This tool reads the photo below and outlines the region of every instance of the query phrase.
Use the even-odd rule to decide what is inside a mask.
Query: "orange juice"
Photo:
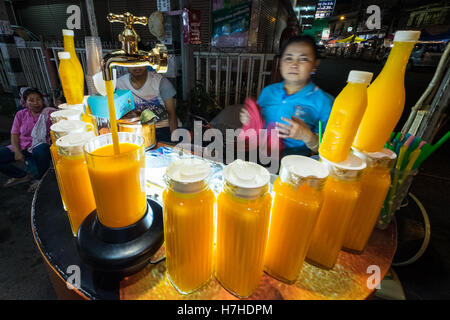
[[[180,159],[172,163],[167,170],[167,175],[169,179],[169,186],[163,191],[163,207],[166,262],[169,280],[180,293],[190,293],[208,282],[213,272],[214,224],[214,217],[215,195],[208,186],[207,182],[210,172],[210,166],[204,161],[197,159]]]
[[[355,151],[356,154],[366,160],[368,166],[363,175],[361,181],[361,192],[347,229],[344,239],[343,246],[346,250],[359,253],[363,251],[367,244],[369,238],[380,214],[380,212],[390,186],[390,172],[394,164],[396,157],[395,153],[387,149],[383,149],[383,152],[365,154]]]
[[[337,164],[324,161],[329,167],[330,174],[324,187],[324,200],[317,223],[314,229],[309,249],[307,255],[307,261],[312,264],[325,269],[332,269],[336,262],[343,243],[346,230],[361,191],[361,184],[360,180],[362,172],[366,166],[362,159],[350,154],[346,161]]]
[[[369,87],[367,92],[368,98],[367,107],[358,129],[353,145],[357,149],[364,152],[378,152],[382,150],[391,133],[394,129],[402,114],[405,101],[405,96],[404,79],[406,67],[411,52],[420,35],[420,31],[397,31],[394,38],[394,45],[384,66],[381,72]]]
[[[361,120],[367,105],[367,86],[371,81],[373,74],[369,72],[357,71],[352,70],[349,74],[348,79],[348,83],[335,99],[322,141],[319,148],[319,152],[321,156],[332,162],[341,162],[345,160],[350,152],[352,143]]]
[[[89,174],[96,202],[99,221],[104,225],[111,228],[121,228],[135,223],[143,217],[147,208],[147,204],[145,190],[145,159],[142,144],[143,139],[133,134],[123,133],[119,133],[119,145],[120,153],[116,154],[113,147],[111,134],[103,135],[91,140],[85,147],[85,151]]]
[[[60,60],[58,72],[59,72],[61,83],[66,100],[69,105],[74,105],[82,103],[84,95],[84,84],[81,80],[76,77],[77,70],[76,67],[71,59],[71,54],[68,52],[59,52],[58,56]]]
[[[86,132],[87,128],[86,124],[79,120],[74,120],[81,116],[81,112],[74,110],[61,110],[54,112],[50,115],[53,123],[50,129],[50,133],[52,144],[50,147],[50,151],[55,170],[55,174],[60,192],[61,199],[63,204],[64,210],[67,211],[67,208],[65,202],[65,197],[63,188],[63,184],[60,182],[61,180],[58,169],[57,164],[60,158],[57,148],[56,143],[57,139],[66,135],[70,133],[79,133]],[[71,119],[73,120],[66,120]]]
[[[96,207],[87,168],[86,162],[82,148],[85,143],[95,136],[92,132],[86,132],[82,133],[72,133],[58,139],[56,143],[58,149],[59,159],[56,166],[59,176],[60,182],[63,187],[64,202],[66,206],[69,219],[74,236],[76,236],[80,225],[83,221]]]
[[[328,171],[325,166],[317,161],[307,157],[291,155],[283,158],[281,162],[280,175],[274,183],[273,190],[275,194],[272,206],[270,227],[266,250],[264,268],[267,273],[277,279],[290,284],[295,282],[300,272],[310,243],[312,232],[316,223],[323,201],[322,189],[328,175]]]
[[[225,167],[223,174],[225,179],[224,190],[219,195],[217,201],[217,228],[216,251],[216,278],[225,289],[239,297],[248,297],[258,286],[263,273],[264,255],[268,231],[272,198],[268,190],[268,185],[270,178],[269,172],[264,168],[254,163],[237,160]]]
[[[70,75],[78,85],[81,89],[82,95],[81,100],[77,94],[77,98],[72,101],[74,102],[69,102],[69,99],[66,95],[66,101],[70,104],[79,104],[83,103],[84,89],[84,74],[82,66],[78,58],[75,50],[74,37],[74,31],[72,30],[63,29],[64,51],[70,53],[70,61],[73,66],[73,70]]]

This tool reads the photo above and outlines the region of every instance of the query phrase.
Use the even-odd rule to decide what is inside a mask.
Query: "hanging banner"
[[[252,1],[246,0],[213,0],[212,17],[212,45],[216,47],[246,47],[248,39],[251,16]]]
[[[197,45],[201,44],[200,21],[200,10],[193,10],[183,9],[182,18],[183,23],[183,27],[184,43],[187,44],[192,44]]]

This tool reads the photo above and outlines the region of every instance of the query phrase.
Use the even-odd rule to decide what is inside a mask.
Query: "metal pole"
[[[98,32],[96,20],[94,7],[93,0],[86,0],[86,6],[87,14],[89,22],[90,29],[91,33],[91,36],[96,37],[98,36]]]

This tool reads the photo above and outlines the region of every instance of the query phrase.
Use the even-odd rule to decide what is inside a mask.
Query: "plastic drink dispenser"
[[[77,74],[78,70],[76,66],[71,58],[71,52],[59,52],[58,56],[60,60],[59,67],[58,71],[60,76],[63,92],[67,102],[67,104],[71,105],[80,104],[83,102],[84,94],[84,77],[82,80]]]
[[[394,43],[385,65],[381,72],[368,88],[368,100],[367,107],[362,119],[356,136],[353,145],[356,149],[365,152],[380,152],[383,148],[391,133],[394,129],[402,114],[405,102],[405,94],[404,79],[406,67],[411,52],[420,35],[420,31],[397,31],[394,37]]]
[[[223,174],[224,180],[224,187],[217,200],[217,226],[216,249],[216,278],[225,289],[240,297],[248,297],[259,284],[263,272],[264,256],[268,231],[272,198],[269,192],[270,173],[265,168],[257,164],[240,160],[236,160],[224,168]]]
[[[213,255],[215,226],[214,219],[215,196],[208,184],[211,170],[210,165],[201,159],[193,158],[187,158],[174,161],[168,168],[166,174],[166,180],[168,187],[164,190],[163,196],[164,235],[165,241],[166,263],[169,280],[180,293],[189,293],[197,289],[209,281],[213,273]]]
[[[308,157],[293,155],[284,157],[281,161],[280,173],[273,186],[274,197],[272,208],[270,227],[266,250],[264,268],[269,275],[284,282],[291,284],[295,282],[301,270],[309,245],[314,227],[318,218],[323,201],[323,189],[328,173],[327,167],[322,163]]]
[[[322,141],[319,148],[320,155],[330,161],[336,163],[344,161],[350,152],[352,143],[355,137],[359,125],[367,105],[367,88],[372,78],[373,74],[369,72],[359,71],[352,70],[349,74],[347,84],[335,99]]]
[[[322,158],[322,160],[328,167],[329,171],[329,175],[323,190],[324,196],[324,201],[312,237],[306,260],[312,264],[325,269],[332,269],[337,261],[338,255],[342,247],[346,231],[361,191],[361,176],[366,166],[365,162],[360,158],[351,153],[344,162],[338,163],[332,163]]]

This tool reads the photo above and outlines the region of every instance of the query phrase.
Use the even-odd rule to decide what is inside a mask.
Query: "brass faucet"
[[[101,61],[102,74],[105,81],[109,81],[112,80],[112,66],[119,66],[130,67],[141,66],[150,66],[159,73],[165,73],[167,70],[168,60],[167,49],[165,45],[161,44],[157,44],[156,47],[149,51],[138,50],[138,44],[140,37],[133,28],[133,24],[138,24],[145,25],[149,22],[147,17],[137,17],[128,12],[121,15],[110,13],[108,14],[107,18],[109,22],[122,22],[125,26],[123,32],[118,36],[119,40],[122,44],[122,49],[106,54]]]

